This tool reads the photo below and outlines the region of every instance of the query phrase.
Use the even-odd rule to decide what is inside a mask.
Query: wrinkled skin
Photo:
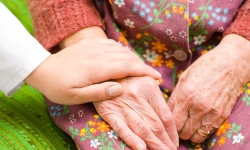
[[[122,86],[124,90],[123,94],[118,97],[111,100],[101,101],[93,103],[98,113],[104,120],[108,122],[113,129],[118,135],[127,144],[133,149],[138,149],[136,145],[141,142],[144,146],[143,150],[146,149],[146,145],[151,150],[172,150],[176,149],[176,144],[178,144],[178,136],[176,130],[175,124],[171,113],[162,95],[157,83],[153,78],[149,77],[127,77],[129,78],[122,79],[118,81]]]
[[[201,129],[206,132],[208,131],[213,132],[229,117],[237,99],[240,95],[243,85],[247,83],[250,79],[249,75],[250,47],[249,41],[237,35],[227,35],[218,46],[206,54],[202,56],[187,69],[181,76],[175,89],[170,97],[168,104],[173,114],[179,135],[180,138],[185,140],[189,139],[194,142],[199,143],[204,141],[207,137],[202,137],[196,130]]]

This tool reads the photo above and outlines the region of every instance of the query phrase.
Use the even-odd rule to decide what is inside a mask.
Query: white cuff
[[[34,37],[30,35],[18,20],[4,5],[0,3],[0,61],[0,89],[7,95],[11,95],[16,89],[22,85],[24,79],[37,67],[51,54],[43,48],[34,38]]]

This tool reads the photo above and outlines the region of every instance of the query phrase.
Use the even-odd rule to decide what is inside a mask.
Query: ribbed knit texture
[[[15,93],[11,98],[5,96],[1,91],[0,94],[0,150],[31,150],[35,149],[44,150],[69,150],[76,149],[75,145],[71,138],[67,135],[55,125],[51,119],[46,107],[45,104],[43,95],[28,85],[25,85]]]
[[[28,4],[32,15],[33,23],[35,31],[35,37],[46,49],[50,49],[61,41],[68,36],[84,28],[92,26],[98,26],[103,27],[98,11],[95,8],[91,0],[28,0]]]
[[[228,29],[224,32],[224,36],[232,33],[240,35],[244,37],[249,40],[250,40],[250,0],[247,0],[243,6],[239,9],[234,21],[233,22]]]

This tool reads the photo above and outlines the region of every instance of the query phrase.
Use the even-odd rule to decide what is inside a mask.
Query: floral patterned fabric
[[[144,62],[159,71],[162,75],[160,86],[166,101],[172,92],[176,84],[181,73],[199,57],[215,47],[221,40],[223,31],[230,25],[236,12],[242,3],[242,0],[163,0],[111,0],[107,1],[99,0],[95,0],[96,7],[99,11],[103,19],[106,29],[106,33],[108,37],[117,41],[123,46],[137,53]],[[119,139],[109,125],[101,119],[91,103],[82,105],[66,106],[58,105],[51,102],[47,101],[48,106],[51,116],[59,127],[69,134],[75,141],[79,149],[119,149],[130,149],[123,141]],[[247,131],[249,119],[247,116],[250,112],[249,106],[250,104],[250,83],[243,88],[242,95],[238,100],[233,110],[231,115],[225,122],[208,140],[201,144],[195,144],[188,141],[181,141],[179,150],[196,149],[246,149],[250,147],[249,140],[250,136]]]

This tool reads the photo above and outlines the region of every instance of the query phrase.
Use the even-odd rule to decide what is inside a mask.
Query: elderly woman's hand
[[[111,100],[101,101],[97,102],[93,102],[96,109],[99,115],[106,121],[107,121],[120,138],[133,149],[140,150],[146,149],[146,145],[151,150],[174,150],[178,144],[178,136],[174,120],[170,111],[162,95],[157,83],[153,78],[149,77],[129,77],[118,81],[122,86],[124,90],[123,94],[118,97]]]
[[[169,100],[168,104],[172,111],[180,138],[185,140],[189,139],[194,142],[199,143],[203,141],[207,138],[206,134],[214,132],[229,116],[235,103],[241,92],[242,87],[250,80],[250,42],[243,38],[237,35],[232,34],[226,36],[217,47],[201,57],[188,68],[181,76],[178,83]]]

